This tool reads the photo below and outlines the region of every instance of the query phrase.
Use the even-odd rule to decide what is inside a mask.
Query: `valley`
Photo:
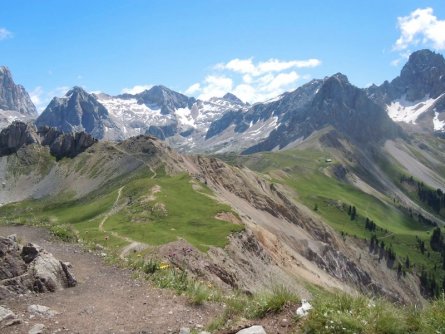
[[[359,332],[374,333],[382,322],[400,322],[400,332],[424,333],[428,325],[417,319],[416,326],[410,322],[418,308],[433,322],[441,323],[435,308],[440,310],[445,282],[445,159],[442,120],[445,85],[445,61],[442,55],[423,49],[412,54],[397,79],[364,89],[356,87],[341,73],[313,81],[271,100],[250,105],[230,93],[204,102],[158,85],[138,94],[107,95],[73,87],[63,98],[55,97],[40,115],[24,108],[30,98],[12,83],[11,73],[2,66],[1,75],[15,94],[4,111],[18,116],[0,132],[0,231],[40,243],[54,253],[73,260],[73,270],[81,275],[77,301],[67,290],[43,295],[30,294],[29,300],[42,300],[55,307],[68,309],[66,298],[75,302],[73,310],[63,312],[60,326],[48,321],[47,327],[74,326],[71,312],[87,313],[81,332],[107,332],[93,326],[99,315],[81,310],[80,299],[94,298],[98,314],[109,315],[105,305],[112,302],[127,313],[129,305],[145,305],[158,296],[148,315],[139,308],[127,319],[111,322],[110,331],[143,332],[145,325],[134,318],[142,315],[155,318],[150,332],[179,332],[180,326],[187,326],[188,315],[164,320],[156,308],[189,315],[196,332],[206,329],[213,333],[235,333],[240,329],[260,322],[271,334],[280,326],[280,333],[329,333],[322,321],[331,321],[324,309],[350,310],[342,321]],[[117,288],[103,300],[104,290],[89,291],[94,265],[111,274],[106,284]],[[360,313],[366,323],[356,324],[348,317],[369,302],[379,307]],[[294,313],[307,299],[315,309],[300,320]],[[23,305],[5,300],[6,305],[23,314]],[[374,312],[389,314],[382,321]],[[146,287],[151,298],[142,297]],[[95,276],[92,285],[101,285]]]

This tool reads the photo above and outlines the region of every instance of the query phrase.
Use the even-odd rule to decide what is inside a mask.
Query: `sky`
[[[347,75],[351,83],[359,87],[380,84],[397,76],[411,52],[425,47],[445,54],[445,0],[365,0],[361,1],[279,0],[144,0],[75,0],[0,0],[0,64],[9,67],[16,83],[22,84],[30,94],[39,110],[43,110],[53,96],[62,96],[71,87],[80,86],[91,92],[103,92],[114,95],[125,92],[136,93],[155,85],[161,84],[182,93],[204,99],[232,92],[243,100],[252,103],[269,99],[298,87],[314,78],[321,78],[341,72]]]

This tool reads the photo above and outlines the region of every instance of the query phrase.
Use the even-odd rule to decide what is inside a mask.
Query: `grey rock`
[[[54,128],[64,133],[79,132],[83,131],[98,139],[103,138],[105,126],[111,128],[116,127],[110,118],[107,110],[97,99],[94,95],[88,93],[80,87],[75,87],[67,92],[65,96],[61,98],[55,97],[36,120],[35,124],[39,127],[45,126]]]
[[[24,123],[22,122],[16,121],[6,128],[0,132],[0,156],[8,155],[17,152],[21,147],[32,144],[39,143],[40,139],[37,133],[36,129],[33,125]]]
[[[266,332],[262,326],[256,325],[251,327],[243,329],[237,332],[236,334],[266,334]]]
[[[424,49],[412,53],[407,62],[402,69],[400,75],[390,82],[386,81],[380,86],[373,85],[367,89],[368,95],[379,104],[385,105],[396,99],[398,99],[405,95],[406,100],[411,102],[422,99],[426,96],[432,98],[436,98],[440,95],[445,92],[445,60],[443,56],[432,51]]]
[[[44,332],[45,326],[42,324],[35,324],[28,332],[28,334],[42,334]]]
[[[53,128],[43,127],[39,129],[39,134],[43,137],[42,141],[42,145],[45,145],[49,146],[51,154],[58,159],[65,157],[73,158],[97,142],[91,135],[85,132],[67,133],[63,133],[56,130]]]
[[[5,327],[10,326],[21,323],[21,320],[10,310],[2,306],[0,306],[0,329]]]
[[[294,92],[285,93],[277,100],[272,102],[258,103],[250,107],[248,111],[246,112],[240,108],[240,109],[226,111],[219,119],[211,123],[206,135],[207,140],[221,133],[232,125],[234,125],[234,129],[236,133],[242,133],[246,131],[250,124],[255,124],[260,121],[265,121],[273,117],[277,117],[279,121],[284,120],[291,114],[297,112],[312,100],[323,83],[323,80],[312,80],[312,81],[298,88]]]
[[[33,116],[37,116],[37,111],[29,95],[26,91],[23,86],[14,84],[11,73],[7,67],[0,66],[0,110],[7,110],[16,111],[21,114]]]
[[[300,138],[305,138],[315,131],[331,125],[339,134],[362,146],[366,146],[399,136],[403,136],[403,131],[388,116],[385,109],[369,98],[365,91],[350,84],[346,76],[338,73],[321,81],[312,82],[314,94],[306,93],[305,103],[299,98],[296,104],[286,104],[281,117],[281,125],[271,132],[265,140],[247,149],[243,153],[248,154],[263,151],[269,151],[277,147],[282,148]],[[272,104],[276,110],[284,106],[282,103],[291,96],[286,96],[279,100],[279,105]],[[289,95],[297,94],[298,90]],[[277,111],[273,111],[275,116],[277,115]]]
[[[231,93],[227,93],[221,98],[223,99],[230,102],[243,105],[245,103],[238,98],[238,97]]]
[[[72,287],[76,285],[77,281],[64,263],[58,260],[51,254],[42,249],[38,255],[29,265],[28,271],[34,279],[33,286],[33,290],[37,292],[53,292],[68,287]]]
[[[27,309],[27,311],[33,315],[38,316],[44,318],[51,318],[55,316],[56,315],[60,314],[60,313],[45,306],[34,304],[36,305],[29,305]]]
[[[3,156],[15,153],[20,149],[28,145],[37,144],[45,146],[49,146],[50,153],[58,159],[65,157],[74,157],[98,141],[90,135],[84,132],[72,133],[65,134],[60,131],[47,127],[43,127],[37,130],[35,126],[31,124],[27,124],[19,121],[15,121],[9,126],[0,132],[0,156]]]
[[[179,334],[190,334],[191,332],[190,328],[185,327],[181,327],[183,328],[180,328]]]
[[[77,282],[68,265],[58,260],[51,254],[47,252],[39,246],[32,244],[28,244],[22,247],[16,242],[9,238],[0,237],[0,300],[26,293],[30,291],[41,292],[47,292],[75,286]]]
[[[176,109],[181,108],[191,108],[193,104],[196,100],[174,91],[162,85],[158,85],[151,88],[140,93],[135,95],[139,103],[147,105],[150,109],[161,109],[161,114],[166,115],[174,113]]]

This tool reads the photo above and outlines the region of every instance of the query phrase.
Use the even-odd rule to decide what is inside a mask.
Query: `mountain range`
[[[0,104],[13,122],[0,131],[0,223],[46,226],[63,239],[76,240],[123,261],[124,265],[140,266],[148,278],[177,277],[178,270],[197,282],[226,291],[244,291],[246,295],[261,295],[275,284],[308,298],[314,298],[316,291],[381,296],[402,304],[428,304],[428,299],[438,297],[445,286],[445,121],[445,61],[442,55],[425,49],[412,54],[396,79],[363,89],[355,87],[342,72],[312,81],[268,101],[251,105],[230,94],[204,101],[175,92],[164,86],[155,86],[138,94],[109,95],[102,93],[90,93],[79,87],[72,87],[64,97],[55,97],[41,114],[37,115],[26,91],[12,82],[11,73],[4,67]]]
[[[419,50],[411,55],[398,77],[379,86],[373,85],[363,90],[352,85],[344,74],[338,73],[323,79],[313,80],[291,92],[287,92],[269,101],[249,105],[230,93],[220,98],[216,97],[205,101],[186,96],[163,86],[155,86],[138,94],[124,94],[116,96],[89,93],[79,87],[74,87],[61,98],[55,97],[39,116],[23,86],[15,85],[8,69],[2,66],[0,73],[0,109],[3,116],[1,126],[5,126],[15,119],[34,119],[37,126],[50,126],[64,132],[85,131],[97,139],[119,141],[140,134],[152,135],[185,152],[197,152],[220,153],[233,151],[249,153],[267,150],[281,149],[295,145],[315,131],[330,125],[349,138],[363,144],[369,144],[415,132],[441,134],[445,133],[445,61],[442,55],[426,50]]]

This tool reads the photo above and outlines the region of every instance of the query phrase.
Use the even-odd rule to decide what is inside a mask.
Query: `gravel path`
[[[218,307],[208,305],[199,307],[192,306],[182,297],[176,296],[170,291],[155,288],[145,281],[133,279],[131,271],[107,265],[95,254],[84,251],[79,245],[64,243],[53,239],[46,230],[32,227],[20,226],[0,226],[0,235],[16,234],[21,242],[32,242],[41,246],[63,261],[67,261],[72,264],[74,273],[79,283],[76,287],[53,293],[41,294],[31,294],[11,300],[2,301],[1,303],[12,310],[24,320],[22,324],[8,328],[1,333],[27,333],[32,326],[38,323],[45,324],[45,333],[179,333],[179,329],[184,326],[192,328],[204,325],[219,313]],[[27,307],[32,304],[44,305],[61,313],[49,319],[33,317],[27,312]]]

